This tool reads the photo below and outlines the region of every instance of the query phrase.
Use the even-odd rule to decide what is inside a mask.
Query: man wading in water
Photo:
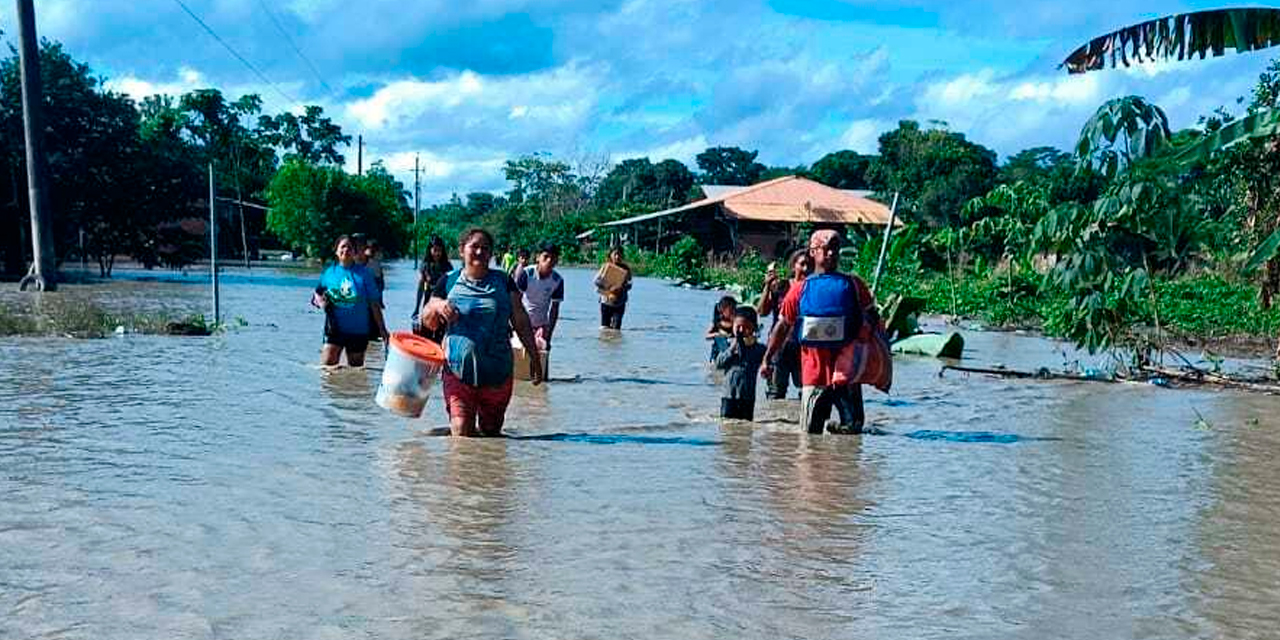
[[[761,378],[770,379],[775,358],[795,326],[799,327],[801,383],[801,423],[809,433],[821,433],[825,425],[831,433],[861,433],[865,421],[861,385],[856,383],[837,384],[834,379],[837,358],[844,347],[858,336],[863,322],[879,322],[875,317],[863,317],[868,313],[874,314],[869,292],[859,279],[839,272],[840,235],[833,230],[818,230],[811,235],[808,249],[814,265],[814,273],[790,289],[779,306],[777,318],[760,371]],[[833,406],[839,415],[838,421],[826,425]]]

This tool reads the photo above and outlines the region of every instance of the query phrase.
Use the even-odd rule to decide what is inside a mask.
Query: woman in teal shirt
[[[344,350],[348,365],[354,367],[362,366],[371,328],[375,328],[385,341],[388,335],[381,309],[381,293],[374,281],[370,271],[356,264],[355,247],[349,236],[343,235],[338,238],[334,249],[337,261],[322,272],[313,303],[325,310],[326,318],[322,351],[322,364],[329,366],[337,365]]]

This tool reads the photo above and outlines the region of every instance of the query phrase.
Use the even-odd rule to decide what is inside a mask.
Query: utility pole
[[[415,177],[414,186],[414,204],[413,227],[413,237],[412,235],[414,258],[415,270],[419,269],[418,260],[419,253],[418,240],[419,233],[418,226],[420,207],[419,157],[419,155],[415,153],[415,160],[414,173]]]
[[[358,135],[357,175],[363,175],[363,147],[364,147],[362,135]]]
[[[20,289],[24,291],[31,287],[38,291],[56,291],[56,266],[53,242],[51,211],[48,205],[48,193],[44,183],[47,174],[43,146],[43,130],[41,114],[42,94],[38,47],[33,0],[17,0],[17,11],[19,22],[20,56],[20,70],[23,105],[26,165],[32,232],[33,258],[31,269],[20,282]]]
[[[220,320],[220,309],[217,254],[217,232],[216,205],[213,162],[210,162],[208,167],[209,185],[210,231],[210,262],[212,289],[213,319],[211,326],[216,326]]]

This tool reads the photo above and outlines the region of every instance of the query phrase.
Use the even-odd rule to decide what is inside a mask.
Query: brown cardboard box
[[[627,276],[627,271],[620,267],[611,263],[605,263],[602,268],[599,278],[601,284],[600,291],[603,293],[611,289],[619,288],[625,284]]]
[[[531,364],[525,349],[517,337],[513,337],[511,342],[513,354],[513,375],[516,380],[531,380]],[[548,379],[549,363],[549,351],[539,351],[543,369],[543,380]]]

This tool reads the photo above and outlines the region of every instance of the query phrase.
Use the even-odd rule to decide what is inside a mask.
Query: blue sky
[[[760,160],[772,165],[807,164],[836,149],[875,152],[877,136],[903,119],[937,120],[1006,156],[1033,145],[1070,146],[1084,121],[1104,100],[1136,92],[1166,108],[1174,127],[1193,126],[1198,116],[1246,94],[1273,54],[1264,52],[1209,61],[1069,77],[1055,66],[1070,50],[1105,30],[1167,13],[1214,7],[1206,2],[994,0],[953,2],[833,0],[362,0],[182,0],[276,86],[266,85],[205,32],[174,0],[38,0],[39,35],[60,41],[117,89],[137,97],[214,86],[231,95],[259,92],[273,112],[318,103],[350,133],[364,133],[367,159],[381,159],[409,183],[415,152],[423,158],[425,203],[476,190],[502,190],[502,161],[521,154],[543,151],[585,166],[644,155],[656,162],[671,157],[688,163],[707,146],[734,145],[760,150]],[[14,40],[13,3],[7,3],[0,28]]]

